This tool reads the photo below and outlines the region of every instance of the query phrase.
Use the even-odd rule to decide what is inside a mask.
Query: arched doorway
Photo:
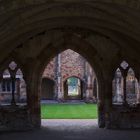
[[[83,99],[83,84],[82,80],[78,79],[80,78],[74,77],[69,77],[69,79],[68,77],[64,83],[64,98],[66,99],[70,99],[72,100],[79,99],[79,100]]]
[[[92,103],[93,95],[93,80],[94,80],[96,76],[92,67],[86,59],[78,52],[70,48],[65,50],[60,53],[56,54],[56,56],[47,63],[42,74],[42,90],[47,90],[46,81],[46,77],[55,81],[55,100],[48,100],[41,102],[41,123],[43,127],[43,121],[48,121],[48,119],[97,119],[97,105]],[[44,92],[45,98],[46,100],[46,93],[43,91],[42,91],[42,95]],[[50,84],[48,88],[48,89],[52,90]],[[86,112],[88,113],[83,113]]]
[[[43,78],[42,81],[41,88],[42,86],[41,91],[41,99],[44,99],[42,100],[47,99],[49,100],[52,99],[50,100],[54,99],[54,90],[55,82],[52,80],[48,78]]]
[[[40,64],[41,72],[41,76],[45,76],[50,77],[55,80],[56,80],[56,85],[55,93],[58,93],[56,97],[57,97],[58,102],[64,103],[65,101],[63,97],[65,96],[63,86],[67,83],[65,82],[64,84],[65,79],[72,76],[81,77],[79,78],[84,80],[82,81],[80,81],[81,91],[85,89],[85,93],[81,92],[81,98],[80,96],[76,99],[79,99],[86,98],[86,102],[91,102],[92,97],[93,99],[93,94],[92,85],[93,87],[92,71],[93,65],[96,69],[98,66],[96,60],[94,66],[88,58],[89,57],[82,53],[82,51],[76,49],[75,46],[83,47],[81,43],[79,41],[78,45],[77,42],[68,42],[68,44],[72,44],[69,46],[67,45],[59,51],[59,53],[57,51],[52,55],[50,59],[48,59],[46,53],[42,55],[44,55],[44,57],[41,57],[42,62],[45,60],[47,61],[42,65],[42,63]],[[83,76],[78,73],[76,76],[75,71],[77,72],[78,68],[73,68],[73,66],[80,64],[81,66],[81,63],[78,63],[78,56],[77,59],[76,59],[70,55],[69,55],[70,57],[64,57],[64,55],[59,54],[66,51],[69,50],[76,53],[77,53],[80,55],[84,57],[84,58],[89,64],[83,63],[85,71],[86,70],[88,71],[86,72],[82,72],[83,74]],[[103,120],[104,115],[103,112],[101,118],[100,119],[100,114],[98,115],[99,117],[98,121],[100,127],[104,127],[104,118]],[[72,61],[72,58],[74,58],[74,64],[72,64],[69,66],[65,67],[65,64],[67,64]],[[101,107],[101,104],[99,109],[98,107],[98,112],[101,112],[104,108],[102,107],[103,106],[103,102],[102,101],[102,105]],[[65,75],[61,74],[62,71],[63,73],[63,68],[66,68]],[[98,77],[102,76],[98,73],[100,71],[97,71],[97,77],[100,76]],[[46,68],[46,65],[48,65],[47,68],[48,72],[45,72]],[[51,58],[55,58],[56,55],[56,59],[54,59],[50,62]],[[101,102],[101,98],[102,97],[98,96],[98,100],[100,97],[100,102]],[[68,86],[66,89],[65,87],[65,91],[68,91]],[[62,46],[58,46],[60,49],[63,45],[62,43]],[[91,64],[91,68],[89,68],[89,65],[90,64]],[[84,45],[88,47],[88,44],[86,44]],[[95,55],[93,54],[89,54],[93,56]],[[41,110],[42,114],[43,114],[42,108]],[[67,63],[66,60],[67,60],[69,61]],[[83,84],[85,84],[84,88],[83,85]],[[47,52],[49,51],[45,51],[43,52]],[[64,58],[65,61],[62,60]],[[56,67],[56,68],[54,67],[55,65]],[[69,73],[72,72],[72,74]],[[56,76],[53,75],[56,74]],[[101,82],[100,79],[99,82]],[[73,37],[75,37],[74,35]],[[74,39],[73,41],[75,41]],[[47,47],[46,49],[48,49]],[[66,56],[68,56],[67,54]],[[65,58],[69,58],[67,59]],[[101,88],[100,86],[99,88]],[[74,99],[73,97],[72,99]],[[77,40],[77,37],[76,38]],[[103,78],[102,79],[103,81]]]

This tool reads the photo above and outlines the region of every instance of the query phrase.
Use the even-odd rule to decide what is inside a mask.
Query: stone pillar
[[[2,92],[2,79],[3,79],[2,75],[0,75],[0,92]]]
[[[56,59],[56,64],[57,62],[56,67],[56,84],[57,82],[56,87],[56,93],[57,99],[61,101],[61,99],[62,101],[64,97],[64,93],[62,91],[62,83],[61,70],[61,54],[58,54],[57,58]]]
[[[17,68],[13,70],[9,68],[10,76],[11,76],[12,86],[12,96],[11,105],[15,106],[16,105],[15,96],[15,90],[16,76]]]
[[[87,74],[86,69],[86,63],[87,63],[85,59],[84,60],[84,69],[83,82],[83,86],[82,84],[83,88],[83,92],[82,90],[83,94],[83,99],[86,99],[86,88],[87,84],[86,86],[87,81],[86,72]]]
[[[3,99],[2,95],[1,97],[2,87],[2,80],[3,78],[1,74],[0,75],[0,104]]]
[[[123,85],[124,99],[123,104],[125,105],[129,104],[127,102],[127,97],[126,84],[126,79],[128,70],[127,69],[123,71]]]
[[[111,117],[112,113],[111,115],[112,111],[112,79],[111,75],[107,75],[106,73],[106,80],[104,81],[105,83],[104,82],[105,86],[104,92],[105,96],[105,105],[104,103],[105,107],[104,110],[105,108],[105,127],[107,128],[111,128]]]
[[[2,85],[0,80],[0,94],[2,91]]]
[[[95,102],[97,102],[97,90],[98,92],[97,85],[97,81],[96,77],[92,78],[94,79],[93,82],[93,97]]]
[[[103,79],[98,79],[99,84],[98,89],[99,87],[98,92],[99,92],[97,96],[97,100],[98,114],[98,124],[99,128],[104,128],[105,126],[105,95],[104,90],[105,86],[102,80]]]
[[[140,82],[139,84],[138,80],[135,82],[136,86],[135,84],[136,90],[137,102],[136,100],[137,104],[140,104]]]
[[[86,88],[87,86],[86,91],[86,101],[88,102],[93,100],[93,80],[92,73],[92,69],[89,65],[88,63],[87,65],[87,76],[86,74],[87,80],[87,84]]]
[[[17,97],[17,101],[20,102],[20,79],[17,79],[16,82],[16,87]]]
[[[99,128],[104,128],[105,126],[105,111],[104,104],[103,100],[101,100],[99,99],[97,103],[99,104],[97,104],[98,106],[98,124]]]
[[[26,73],[27,78],[26,80],[27,86],[26,90],[27,88],[27,103],[29,111],[30,120],[33,127],[35,128],[39,128],[41,124],[41,118],[40,103],[39,97],[40,93],[39,88],[39,83],[37,75],[37,73],[33,75],[32,75],[30,71],[30,74],[28,74]],[[32,68],[31,66],[30,69]],[[31,78],[30,76],[31,74]]]

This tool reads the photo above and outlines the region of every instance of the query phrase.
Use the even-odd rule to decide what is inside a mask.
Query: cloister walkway
[[[135,140],[139,139],[140,135],[140,130],[113,130],[103,129],[99,129],[97,125],[97,120],[42,120],[42,128],[37,130],[30,131],[24,132],[16,132],[4,133],[0,133],[0,140],[9,140],[9,138],[15,140],[58,140],[125,140],[123,139],[130,140]]]

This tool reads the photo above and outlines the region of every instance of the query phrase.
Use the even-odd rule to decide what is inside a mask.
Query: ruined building
[[[52,59],[45,69],[42,76],[41,95],[41,100],[57,100],[61,102],[69,100],[69,99],[74,100],[74,99],[83,100],[87,102],[92,102],[96,103],[97,93],[97,83],[96,76],[92,68],[88,62],[80,55],[72,50],[69,49],[59,54],[54,58]],[[0,83],[0,103],[3,104],[10,104],[12,100],[12,91],[13,87],[12,82],[12,75],[13,73],[11,71],[13,67],[17,67],[17,65],[14,61],[9,64],[9,68],[3,71],[3,78],[1,82]],[[26,91],[26,83],[25,83],[22,71],[18,68],[14,75],[15,81],[14,85],[15,95],[14,100],[18,103],[26,103],[27,98]],[[68,83],[69,80],[72,80],[70,86]],[[74,89],[75,90],[75,95],[72,94]],[[72,89],[69,88],[75,88],[72,90]],[[71,94],[69,92],[72,92]]]
[[[82,56],[77,53],[69,49],[57,55],[47,66],[44,71],[42,78],[42,99],[56,99],[60,101],[63,101],[69,99],[83,99],[86,101],[90,101],[96,102],[97,91],[96,78],[95,74],[92,68],[89,64]],[[69,92],[70,88],[73,88],[68,83],[70,79],[73,80],[72,83],[73,85],[75,81],[76,82],[74,86],[79,86],[77,87],[78,88],[74,87],[78,90],[76,95],[70,95]]]
[[[41,124],[40,111],[40,105],[42,81],[42,75],[47,65],[53,57],[57,57],[56,61],[61,58],[57,55],[69,49],[70,49],[76,52],[86,59],[90,65],[94,70],[97,81],[98,126],[101,128],[140,128],[140,97],[139,93],[140,71],[140,4],[140,0],[52,0],[0,0],[0,82],[3,82],[6,77],[2,75],[7,68],[9,71],[12,83],[11,95],[12,95],[10,105],[0,105],[0,130],[4,131],[9,130],[26,130],[30,128],[39,128]],[[15,83],[18,83],[18,76],[16,79],[16,73],[19,68],[22,72],[23,78],[26,84],[26,104],[22,105],[17,103],[22,102],[23,98],[17,98],[15,87]],[[55,80],[59,81],[59,90],[61,93],[54,96],[59,98],[63,97],[69,98],[66,93],[70,87],[66,86],[74,79],[68,79],[65,83],[60,82],[63,77],[60,73],[56,73]],[[13,60],[18,66],[9,69],[9,65]],[[65,85],[64,91],[61,89],[61,85]],[[7,88],[8,92],[10,90],[8,86]],[[83,83],[78,80],[78,83]],[[2,90],[5,88],[3,85]]]

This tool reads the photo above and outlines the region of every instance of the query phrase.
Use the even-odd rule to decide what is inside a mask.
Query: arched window
[[[127,103],[132,104],[136,104],[137,100],[136,97],[136,93],[137,83],[136,85],[137,79],[135,78],[135,74],[132,68],[129,68],[128,73],[127,71],[126,84],[126,99]]]
[[[3,79],[1,85],[1,91],[4,92],[10,92],[12,90],[11,81],[11,77],[8,69],[6,69],[3,73]]]
[[[16,88],[17,98],[19,103],[26,103],[27,101],[26,102],[27,98],[26,85],[26,83],[24,79],[23,74],[20,68],[19,68],[16,73],[16,81],[15,85],[16,83]]]
[[[135,72],[134,71],[129,65],[126,61],[123,61],[120,65],[118,69],[116,70],[114,78],[112,83],[113,89],[113,104],[120,104],[129,105],[131,106],[136,104],[137,102],[137,96],[138,86],[138,82],[135,76]]]
[[[26,103],[26,84],[23,78],[23,74],[21,70],[18,66],[13,60],[9,65],[7,69],[5,70],[4,70],[2,79],[0,85],[0,103],[5,104],[9,104],[14,105],[22,103]]]
[[[113,103],[116,104],[123,104],[123,100],[124,96],[123,95],[123,79],[122,74],[119,68],[118,68],[115,73],[115,76],[113,82]]]

